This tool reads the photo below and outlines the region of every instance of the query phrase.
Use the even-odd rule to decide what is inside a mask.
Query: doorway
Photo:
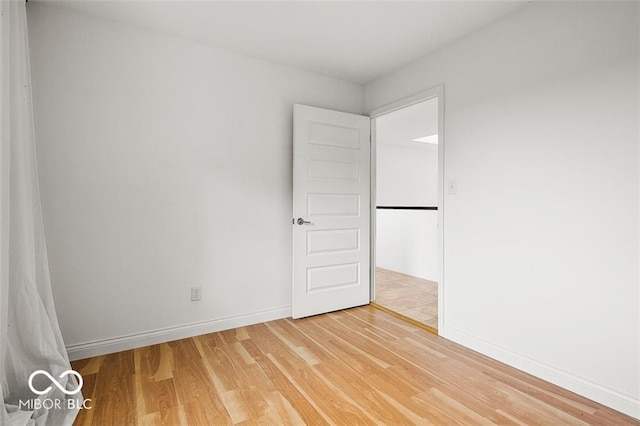
[[[375,210],[372,214],[373,253],[372,258],[374,282],[372,298],[376,306],[437,333],[441,301],[439,287],[442,278],[441,227],[442,174],[441,97],[432,93],[423,99],[392,108],[375,115],[372,124],[374,140],[372,164],[375,178],[372,192]]]

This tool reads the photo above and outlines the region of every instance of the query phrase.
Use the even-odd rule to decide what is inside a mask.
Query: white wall
[[[376,266],[433,281],[438,281],[437,248],[437,211],[391,210],[378,209],[376,213]],[[376,149],[376,205],[381,206],[438,206],[437,182],[438,178],[438,145],[413,142],[414,147],[398,144],[378,143]],[[376,121],[383,120],[384,116]]]
[[[75,358],[290,315],[291,293],[291,211],[292,107],[295,102],[360,114],[362,106],[361,86],[221,51],[200,44],[84,16],[37,2],[28,4],[39,169],[48,251],[56,305],[65,340]],[[202,302],[190,302],[190,286],[202,286]]]
[[[438,176],[438,145],[414,142],[414,147],[396,144],[378,143],[376,147],[376,205],[433,206],[437,206],[438,200],[437,180]]]
[[[437,282],[439,269],[438,260],[437,211],[413,210],[388,210],[378,209],[376,216],[376,266],[386,269]]]
[[[535,3],[418,61],[365,87],[365,107],[369,110],[444,82],[445,124],[444,135],[445,179],[457,179],[458,194],[446,196],[444,208],[445,261],[444,324],[442,335],[640,418],[640,347],[638,259],[638,197],[639,83],[638,48],[640,15],[637,3]]]

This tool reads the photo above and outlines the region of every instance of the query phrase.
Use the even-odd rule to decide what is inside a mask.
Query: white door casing
[[[368,304],[370,300],[370,118],[362,116],[301,105],[294,105],[293,169],[293,319]]]

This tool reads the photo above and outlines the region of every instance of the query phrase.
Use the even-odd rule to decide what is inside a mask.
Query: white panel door
[[[370,300],[370,122],[368,117],[300,105],[294,105],[293,176],[293,319],[367,304]]]

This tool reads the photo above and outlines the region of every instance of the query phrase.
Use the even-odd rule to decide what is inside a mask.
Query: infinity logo
[[[53,385],[54,385],[64,393],[68,395],[72,395],[76,394],[80,392],[83,385],[83,379],[81,375],[77,372],[73,370],[67,370],[60,374],[59,378],[61,379],[66,376],[73,375],[77,378],[79,385],[77,389],[72,391],[68,391],[48,372],[44,370],[35,370],[30,376],[28,382],[29,388],[35,393],[39,395],[43,395],[48,393],[53,388],[50,386],[43,390],[37,390],[33,385],[33,381],[34,377],[40,374],[45,376],[50,379]]]

